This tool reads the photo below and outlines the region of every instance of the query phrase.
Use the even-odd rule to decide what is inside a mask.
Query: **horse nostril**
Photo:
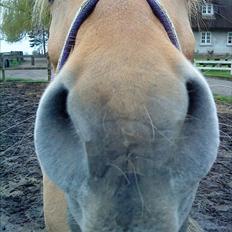
[[[48,113],[50,112],[50,116],[54,118],[65,119],[69,119],[69,115],[67,111],[67,102],[68,92],[64,87],[60,87],[56,89],[55,89],[53,93],[52,91],[46,100]]]
[[[62,117],[66,119],[70,118],[69,117],[69,115],[67,111],[67,103],[68,91],[65,89],[60,89],[60,90],[57,94],[54,100],[55,100],[56,108],[58,114]]]
[[[78,189],[79,185],[81,185],[83,177],[87,172],[87,167],[84,149],[80,141],[79,136],[75,133],[70,116],[67,110],[67,99],[70,92],[60,83],[56,80],[54,80],[45,92],[40,102],[37,112],[35,127],[35,147],[39,160],[43,167],[43,170],[49,178],[51,180],[65,192],[69,192],[71,184],[73,189]],[[76,182],[69,183],[69,180],[76,180]]]
[[[188,93],[188,110],[187,115],[190,116],[194,116],[194,114],[197,118],[197,116],[196,112],[200,109],[202,109],[202,104],[204,104],[204,102],[202,102],[202,99],[204,99],[204,96],[206,91],[202,87],[197,81],[192,80],[188,82],[187,82],[186,86]]]
[[[50,128],[51,131],[59,126],[61,126],[65,128],[70,128],[70,117],[67,111],[67,106],[68,90],[63,87],[63,86],[59,84],[59,85],[55,84],[57,85],[50,85],[46,91],[45,92],[40,102],[39,107],[37,113],[37,118],[36,122],[39,127],[42,128]]]
[[[205,79],[201,75],[196,73],[196,76],[192,76],[190,80],[186,83],[186,88],[188,92],[188,103],[189,101],[187,116],[184,125],[183,125],[181,134],[182,138],[179,139],[179,143],[177,147],[181,148],[178,152],[176,157],[175,164],[181,166],[183,173],[187,173],[191,174],[191,182],[187,177],[186,181],[186,185],[193,185],[198,183],[209,171],[212,165],[215,160],[219,143],[219,134],[218,121],[215,103],[214,102],[213,96],[207,83]]]
[[[197,96],[197,90],[193,83],[194,82],[188,82],[186,85],[186,86],[188,93],[188,110],[187,115],[189,115],[187,116],[192,115],[196,108]]]

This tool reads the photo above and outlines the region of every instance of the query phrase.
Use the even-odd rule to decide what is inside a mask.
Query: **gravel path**
[[[7,79],[22,80],[22,79],[24,80],[43,81],[47,81],[48,79],[48,71],[46,70],[7,70],[9,71],[5,71],[5,74]],[[22,68],[30,67],[40,67],[47,68],[47,59],[45,58],[35,58],[35,65],[33,66],[31,64],[31,59],[29,58],[24,58],[25,61],[20,65],[18,66]],[[0,78],[2,78],[1,75],[2,75],[0,71]]]
[[[7,79],[20,80],[24,80],[41,81],[47,81],[48,79],[48,74],[47,70],[10,70],[5,72],[6,74]]]
[[[225,96],[232,96],[232,81],[223,80],[214,78],[207,78],[207,81],[213,93]]]
[[[1,160],[0,167],[0,191],[1,207],[0,211],[1,217],[1,224],[0,231],[13,232],[40,232],[44,231],[42,204],[41,183],[42,176],[34,150],[33,139],[33,132],[36,108],[41,95],[45,87],[45,84],[23,84],[8,83],[4,84],[0,84],[0,110],[1,114],[0,121],[1,128],[0,129],[0,156]],[[218,105],[221,133],[221,145],[217,160],[208,176],[201,182],[192,211],[192,217],[197,220],[204,229],[208,232],[232,232],[232,166],[232,131],[231,127],[232,123],[232,105]]]

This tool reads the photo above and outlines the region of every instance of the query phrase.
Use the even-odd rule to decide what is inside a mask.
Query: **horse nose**
[[[100,131],[104,133],[110,130],[116,135],[118,133],[125,138],[124,145],[136,139],[141,140],[143,136],[153,140],[155,136],[156,129],[161,128],[172,128],[172,125],[179,127],[191,118],[201,118],[204,122],[208,106],[209,116],[215,117],[215,106],[212,95],[206,82],[199,73],[195,72],[195,77],[186,78],[186,81],[178,81],[174,85],[176,86],[173,91],[161,85],[154,89],[152,97],[143,92],[141,99],[139,94],[134,93],[123,95],[119,97],[105,96],[104,87],[96,96],[94,90],[90,88],[86,91],[83,91],[79,88],[67,86],[61,82],[55,80],[48,88],[41,99],[37,115],[38,122],[45,123],[49,127],[62,125],[77,131],[77,135],[81,135],[84,140],[88,141],[94,132],[99,133]]]
[[[84,162],[83,167],[89,162],[89,167],[93,167],[93,174],[97,169],[105,170],[99,161],[105,160],[110,162],[121,154],[133,153],[139,155],[146,153],[148,158],[155,155],[157,165],[161,165],[170,158],[173,149],[178,146],[183,150],[185,149],[196,158],[203,159],[193,146],[205,146],[202,152],[209,146],[211,150],[208,154],[207,168],[202,168],[202,176],[206,173],[214,160],[218,143],[218,125],[215,106],[212,95],[204,79],[190,66],[192,73],[187,72],[185,81],[177,81],[171,84],[170,88],[164,87],[169,81],[160,81],[160,85],[153,90],[151,96],[144,91],[141,96],[141,88],[136,92],[123,93],[117,97],[113,96],[109,98],[104,87],[100,91],[93,88],[85,89],[81,83],[76,86],[66,86],[61,80],[54,80],[45,92],[41,100],[37,114],[35,134],[35,142],[38,156],[46,172],[62,185],[62,172],[57,170],[63,169],[63,173],[73,167],[75,163],[79,165]],[[181,163],[185,163],[186,173],[191,167],[185,156],[178,156],[176,162],[182,157]],[[143,171],[150,165],[147,161],[146,165],[139,165]],[[79,179],[81,178],[76,174],[72,174]],[[76,152],[82,155],[77,157]],[[70,158],[65,159],[64,154]]]

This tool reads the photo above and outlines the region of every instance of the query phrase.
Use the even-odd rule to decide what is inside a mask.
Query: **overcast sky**
[[[6,41],[2,40],[0,40],[0,52],[4,52],[17,51],[23,51],[24,54],[31,54],[33,50],[34,49],[30,48],[29,41],[26,39],[24,39],[16,43],[7,43]]]
[[[21,42],[13,43],[7,43],[6,41],[2,40],[1,39],[1,35],[0,33],[0,52],[4,52],[17,51],[23,51],[25,55],[26,54],[31,54],[33,50],[29,45],[29,41],[26,39],[19,41]],[[0,25],[2,21],[2,9],[0,6]]]

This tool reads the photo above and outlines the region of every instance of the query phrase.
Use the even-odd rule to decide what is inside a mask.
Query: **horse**
[[[48,231],[103,232],[142,232],[183,232],[190,231],[189,222],[189,215],[200,180],[207,174],[216,158],[219,142],[218,120],[213,96],[204,78],[191,63],[194,49],[194,39],[190,24],[189,10],[196,1],[192,0],[88,0],[83,3],[79,0],[37,0],[37,6],[45,3],[49,5],[51,18],[48,52],[55,76],[45,91],[40,101],[36,117],[35,130],[35,145],[38,158],[43,174],[45,220]]]

